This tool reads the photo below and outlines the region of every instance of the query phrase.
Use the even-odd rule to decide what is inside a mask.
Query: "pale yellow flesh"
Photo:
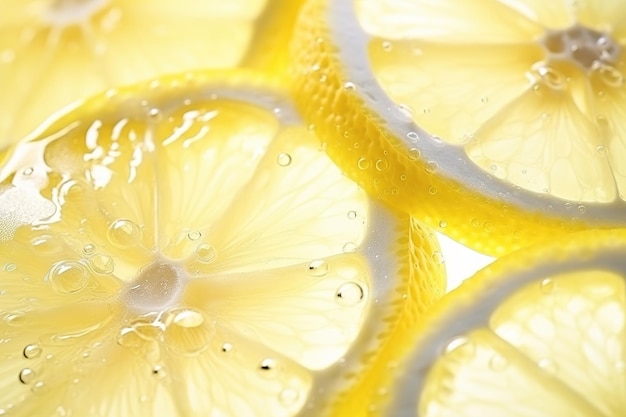
[[[104,112],[101,117],[72,117],[48,131],[60,135],[43,137],[21,157],[19,145],[3,171],[4,184],[19,195],[34,195],[57,208],[49,219],[27,210],[21,222],[4,216],[0,258],[2,312],[0,324],[0,409],[16,416],[49,415],[72,411],[72,415],[141,416],[290,416],[302,408],[312,388],[314,371],[330,367],[344,356],[362,328],[371,304],[372,268],[361,248],[371,227],[369,198],[331,163],[304,126],[281,121],[270,110],[228,98],[206,99],[157,112],[138,108],[122,117]]]
[[[569,7],[566,2],[510,1],[491,0],[476,4],[453,0],[439,2],[388,0],[381,1],[355,0],[354,5],[363,28],[372,38],[369,42],[369,57],[373,73],[386,93],[423,129],[449,143],[464,146],[468,158],[487,173],[524,189],[576,202],[607,203],[626,198],[626,132],[623,128],[625,94],[623,49],[626,45],[625,7],[614,1],[580,1]],[[580,49],[571,53],[569,44],[562,47],[543,38],[551,31],[569,32],[574,25],[581,27],[584,35],[569,33],[571,44]],[[617,52],[609,57],[603,51],[607,43]],[[589,41],[589,36],[604,36],[602,41]],[[588,47],[591,52],[579,52]]]
[[[584,271],[565,273],[540,279],[519,289],[500,303],[498,308],[489,315],[489,326],[468,331],[451,342],[446,350],[434,364],[427,376],[424,389],[420,394],[419,416],[494,416],[501,415],[542,417],[559,415],[608,417],[621,415],[626,406],[626,327],[626,289],[623,276],[599,268]]]

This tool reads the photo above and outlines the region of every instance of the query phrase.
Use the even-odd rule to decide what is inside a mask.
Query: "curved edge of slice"
[[[378,389],[386,394],[373,401],[374,416],[413,417],[419,415],[448,415],[440,409],[434,414],[434,408],[423,414],[426,405],[421,404],[422,394],[427,391],[429,398],[444,398],[454,395],[454,379],[461,373],[460,369],[482,346],[471,348],[472,338],[486,335],[496,354],[511,353],[528,368],[536,368],[527,373],[534,377],[539,377],[549,398],[550,389],[569,398],[573,404],[566,406],[578,408],[581,415],[606,415],[606,410],[598,411],[598,405],[589,403],[580,392],[576,393],[555,363],[560,358],[538,359],[534,357],[538,351],[548,352],[552,349],[576,349],[576,354],[587,355],[593,361],[599,353],[591,346],[573,342],[566,338],[568,328],[562,333],[544,320],[558,320],[574,327],[579,337],[599,338],[597,332],[607,323],[597,324],[596,320],[608,320],[612,327],[610,331],[618,335],[624,333],[623,320],[624,312],[603,316],[604,311],[595,311],[596,316],[570,317],[560,309],[555,316],[532,317],[532,312],[545,307],[563,306],[575,312],[583,311],[588,296],[616,297],[624,303],[624,294],[613,294],[602,285],[602,279],[607,277],[620,281],[620,289],[626,288],[626,260],[623,255],[626,250],[626,229],[578,231],[546,244],[538,244],[515,252],[487,266],[439,301],[424,315],[414,339],[405,343],[412,344],[411,352],[400,361],[389,366],[387,372],[394,375],[392,384],[382,382]],[[507,365],[508,358],[497,355],[475,372],[485,371],[502,372]],[[590,286],[578,298],[571,300],[568,291],[559,298],[559,291],[565,290],[567,281]],[[473,396],[456,396],[470,403],[472,399],[488,401],[487,386],[481,386],[479,375],[474,386]],[[510,328],[502,317],[502,311],[506,314],[519,313],[515,318],[529,328],[521,335]],[[619,346],[608,340],[605,351],[625,359],[624,342]],[[458,365],[456,373],[437,362],[445,355],[452,355],[455,349],[462,353],[450,357],[449,362]],[[521,313],[516,308],[520,300],[532,303]],[[623,374],[624,362],[614,364],[615,370]],[[439,385],[426,387],[430,375]],[[532,298],[535,291],[548,299]],[[612,303],[606,312],[614,313],[616,305]],[[571,360],[566,351],[561,357],[563,361]],[[578,365],[583,376],[589,369]],[[543,346],[540,342],[544,335],[548,341]],[[525,340],[530,334],[538,340]],[[612,388],[615,381],[605,380]],[[530,398],[528,393],[522,393],[522,398]],[[578,395],[581,400],[571,400]],[[590,278],[600,278],[597,282]],[[593,380],[592,384],[603,378]]]
[[[368,36],[358,24],[350,1],[331,4],[328,0],[312,0],[304,5],[292,43],[293,63],[291,73],[296,102],[305,119],[319,136],[331,157],[349,176],[374,196],[421,219],[430,226],[479,252],[499,256],[546,238],[584,229],[624,227],[626,219],[619,204],[579,204],[520,189],[476,169],[466,157],[462,148],[434,140],[404,115],[384,93],[374,78],[366,56]],[[352,47],[337,44],[330,22],[341,22],[341,27]],[[348,55],[353,65],[349,74],[344,63]],[[408,145],[413,139],[417,143],[414,149]],[[367,142],[357,139],[365,135],[369,138]],[[400,128],[392,130],[391,124]]]

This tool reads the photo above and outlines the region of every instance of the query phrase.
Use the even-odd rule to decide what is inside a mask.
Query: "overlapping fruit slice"
[[[591,227],[606,228],[626,225],[626,133],[623,122],[626,102],[624,75],[625,5],[615,1],[595,0],[544,2],[521,0],[445,1],[363,0],[311,0],[302,14],[294,42],[296,89],[300,109],[325,143],[329,153],[347,174],[376,196],[419,217],[455,239],[482,252],[496,255],[566,231]]]
[[[36,127],[39,122],[69,103],[112,87],[155,77],[162,74],[200,68],[252,66],[269,71],[282,71],[286,64],[286,47],[301,0],[232,0],[227,2],[212,0],[151,1],[141,0],[25,0],[5,2],[0,13],[0,122],[0,148],[16,141]]]
[[[41,127],[37,136],[12,147],[2,162],[0,200],[0,414],[15,416],[287,416],[310,413],[329,415],[334,405],[353,395],[366,395],[373,386],[373,372],[399,353],[401,341],[415,324],[415,318],[445,289],[436,244],[431,233],[407,216],[388,210],[341,174],[297,116],[280,89],[246,72],[186,74],[113,91],[86,101]]]
[[[445,297],[425,316],[411,353],[389,370],[393,375],[393,382],[382,387],[373,405],[374,415],[401,417],[417,416],[428,417],[554,416],[558,415],[610,417],[622,415],[626,405],[626,264],[623,253],[626,249],[626,230],[616,230],[579,232],[563,239],[516,252],[493,263]]]

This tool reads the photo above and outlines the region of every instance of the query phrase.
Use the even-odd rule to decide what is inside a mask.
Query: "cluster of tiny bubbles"
[[[74,261],[66,261],[68,260],[55,263],[50,269],[46,275],[45,280],[52,286],[53,290],[61,294],[70,294],[78,292],[86,287],[89,281],[89,272],[82,262]]]
[[[348,282],[343,284],[337,289],[335,298],[338,304],[342,306],[350,307],[356,305],[362,301],[364,297],[364,291],[360,284],[353,282]]]
[[[282,167],[286,167],[290,165],[292,161],[292,156],[288,153],[282,152],[277,155],[277,164]]]
[[[326,275],[329,271],[330,267],[326,261],[322,259],[316,259],[311,261],[308,265],[308,269],[311,275],[316,277],[320,277]]]
[[[210,263],[214,261],[217,257],[217,252],[213,245],[209,243],[204,242],[197,245],[194,251],[194,256],[197,261],[204,264]]]
[[[141,241],[141,230],[139,226],[131,220],[125,219],[119,219],[112,222],[107,231],[107,237],[111,244],[121,249],[127,249],[135,246]]]

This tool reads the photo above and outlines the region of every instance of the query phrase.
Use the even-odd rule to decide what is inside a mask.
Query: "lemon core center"
[[[183,268],[169,262],[161,260],[157,260],[140,270],[138,275],[129,285],[125,294],[125,300],[128,307],[132,310],[142,313],[148,313],[159,312],[174,306],[179,300],[182,294],[187,277]]]
[[[557,30],[548,30],[540,41],[548,56],[548,60],[563,60],[573,62],[581,68],[586,71],[594,70],[601,66],[610,65],[616,63],[621,51],[619,44],[609,35],[578,24],[576,24],[568,28]]]

